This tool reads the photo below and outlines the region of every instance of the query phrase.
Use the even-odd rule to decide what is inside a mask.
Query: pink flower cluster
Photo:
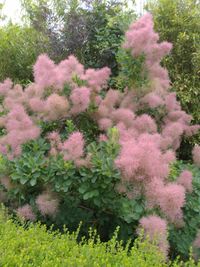
[[[147,202],[147,208],[159,207],[161,210],[170,221],[174,223],[180,223],[182,216],[182,208],[185,202],[185,190],[183,186],[179,184],[171,183],[167,182],[167,178],[169,174],[169,163],[175,159],[175,156],[173,152],[169,150],[164,153],[163,154],[159,146],[159,137],[147,134],[142,134],[138,139],[130,138],[132,140],[122,141],[121,150],[119,155],[115,161],[117,168],[121,170],[122,178],[126,182],[134,184],[140,184],[141,192],[146,196]]]
[[[162,153],[159,147],[159,144],[155,137],[155,141],[152,135],[146,134],[142,134],[137,138],[129,138],[129,140],[121,140],[121,149],[120,153],[118,157],[115,161],[116,166],[121,170],[124,179],[128,181],[142,181],[146,182],[151,180],[152,178],[156,177],[163,180],[168,176],[169,172],[169,165],[170,161],[173,161],[175,156],[171,153],[171,159],[166,157],[166,153]]]
[[[148,72],[153,87],[155,87],[159,91],[168,87],[169,85],[169,79],[167,71],[161,67],[160,62],[163,57],[169,53],[172,48],[172,44],[167,42],[158,43],[159,38],[158,34],[154,32],[153,26],[153,22],[151,14],[147,13],[140,19],[136,22],[131,25],[129,29],[126,33],[125,38],[124,48],[129,49],[133,56],[145,55],[145,66]]]
[[[63,144],[62,151],[64,155],[64,159],[67,160],[76,160],[82,157],[84,153],[84,142],[83,135],[79,132],[73,132],[69,137]]]
[[[62,144],[60,136],[58,132],[51,132],[48,136],[48,138],[50,142],[51,147],[50,151],[50,155],[55,156],[59,153],[59,150],[60,152],[62,148]]]
[[[3,98],[3,102],[1,107],[1,111],[5,111],[5,115],[0,118],[0,127],[5,128],[6,134],[0,138],[0,149],[1,153],[9,155],[9,157],[15,157],[21,154],[21,145],[32,139],[36,139],[40,134],[40,130],[37,124],[40,120],[51,121],[61,120],[78,114],[87,110],[92,102],[95,103],[97,97],[97,94],[102,88],[107,86],[107,81],[111,71],[106,67],[102,69],[96,70],[89,69],[85,70],[75,57],[70,55],[68,59],[62,61],[57,65],[46,55],[40,55],[34,67],[34,74],[35,82],[24,89],[19,85],[13,85],[10,79],[6,79],[3,83],[0,83],[0,94]],[[67,84],[71,89],[70,97],[64,93],[64,86]],[[76,80],[80,79],[88,85],[80,87],[78,87]],[[64,154],[66,158],[66,150],[70,150],[67,144],[64,144],[65,150]],[[51,154],[55,154],[55,149],[52,147]],[[76,159],[77,163],[78,165],[78,159]]]
[[[78,114],[85,111],[89,106],[90,102],[90,94],[91,92],[89,88],[85,87],[79,87],[81,88],[77,88],[73,89],[73,90],[70,96],[70,99],[72,103],[71,114],[74,115]]]
[[[85,80],[92,89],[96,92],[100,92],[103,88],[107,86],[107,82],[111,73],[110,69],[108,67],[104,67],[104,68],[98,70],[90,69],[86,70],[85,74],[81,76],[81,79]]]
[[[78,75],[79,76],[84,74],[84,69],[83,67],[74,56],[69,56],[69,58],[65,60],[61,61],[57,66],[51,59],[50,61],[49,57],[45,54],[39,56],[37,61],[35,65],[34,66],[34,74],[35,82],[38,86],[44,90],[48,88],[49,87],[53,87],[58,90],[62,90],[65,83],[73,83],[73,79],[74,75]]]
[[[76,86],[74,79],[76,77],[80,78],[81,80],[86,81],[88,86],[94,91],[99,92],[102,88],[107,86],[107,81],[111,73],[109,68],[105,67],[99,70],[89,69],[85,71],[83,65],[80,64],[76,58],[72,54],[68,59],[61,61],[57,66],[52,60],[51,61],[47,55],[43,54],[44,55],[40,55],[34,67],[34,72],[35,82],[38,86],[44,90],[50,87],[54,87],[54,90],[62,91],[64,85],[67,83],[73,86]]]
[[[141,227],[144,231],[145,236],[149,236],[147,237],[151,240],[149,241],[155,241],[159,247],[160,251],[166,256],[167,256],[169,247],[169,244],[167,240],[167,224],[165,220],[157,216],[151,216],[153,215],[147,217],[143,217],[140,221],[139,230],[138,230],[140,233],[141,229]]]
[[[186,171],[183,171],[180,175],[177,180],[178,184],[182,185],[185,189],[186,190],[191,193],[192,191],[192,173],[190,171],[184,170]]]
[[[90,164],[89,163],[89,159],[87,156],[84,160],[84,146],[85,144],[84,139],[82,133],[78,132],[73,132],[68,138],[62,145],[61,152],[63,154],[64,158],[66,161],[70,160],[74,162],[75,163],[77,167]]]
[[[27,114],[24,109],[22,105],[14,105],[14,106],[11,110],[6,116],[2,117],[1,118],[1,126],[5,127],[7,134],[1,137],[0,140],[0,149],[1,153],[5,154],[12,158],[13,156],[17,156],[21,154],[21,145],[25,143],[30,140],[35,139],[40,136],[40,129],[35,125],[31,119]]]
[[[17,216],[22,219],[26,220],[35,221],[36,219],[36,217],[33,211],[31,206],[28,204],[27,204],[23,206],[18,208],[16,211]]]
[[[58,132],[51,132],[48,136],[51,145],[50,154],[50,155],[54,156],[60,153],[61,153],[66,161],[73,161],[76,165],[77,167],[84,166],[88,166],[90,162],[90,158],[89,155],[85,157],[84,156],[84,147],[85,143],[84,138],[82,133],[78,131],[76,131],[71,134],[63,143]]]
[[[9,90],[11,89],[13,84],[11,80],[9,78],[7,79],[2,83],[0,83],[0,95],[2,96],[6,95]]]
[[[43,193],[37,196],[36,201],[35,200],[38,209],[43,216],[49,215],[50,216],[55,216],[57,211],[58,211],[59,202],[57,198],[53,197],[50,193],[46,192]]]

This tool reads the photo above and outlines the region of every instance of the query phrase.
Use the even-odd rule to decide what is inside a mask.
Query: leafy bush
[[[10,24],[0,28],[0,41],[1,39],[0,46],[0,81],[2,81],[8,77],[10,77],[15,83],[20,82],[26,84],[33,79],[32,72],[32,67],[35,61],[39,54],[44,52],[48,50],[47,39],[42,35],[37,32],[33,29],[29,27],[24,27]]]
[[[193,0],[176,0],[172,1],[168,0],[159,0],[155,1],[148,1],[147,9],[154,15],[155,29],[159,33],[161,40],[167,40],[173,43],[172,53],[162,61],[164,65],[169,71],[169,73],[172,83],[173,90],[177,92],[177,95],[180,100],[183,109],[193,116],[194,123],[200,123],[200,110],[199,106],[200,92],[199,88],[200,78],[199,68],[200,50],[200,6],[199,1]],[[183,143],[182,150],[180,151],[181,157],[186,159],[190,158],[189,152],[191,145],[188,144],[200,141],[199,135],[194,138],[191,138]]]
[[[0,149],[2,155],[0,165],[1,173],[1,200],[18,216],[31,221],[40,220],[48,225],[54,224],[56,228],[66,224],[70,229],[76,229],[80,221],[84,222],[81,234],[86,235],[89,226],[95,227],[103,240],[108,240],[118,225],[122,226],[119,237],[124,239],[135,238],[142,228],[146,236],[153,240],[158,235],[159,247],[166,257],[170,246],[167,234],[168,228],[184,228],[184,224],[187,195],[193,194],[192,175],[188,170],[174,176],[170,174],[170,169],[176,158],[176,152],[180,145],[182,136],[195,134],[200,126],[190,126],[191,117],[182,110],[175,94],[169,91],[170,81],[166,70],[160,64],[163,57],[170,52],[172,45],[167,42],[158,43],[160,37],[154,32],[151,14],[147,14],[139,20],[131,25],[125,36],[124,48],[127,53],[131,66],[131,56],[141,72],[140,77],[145,77],[145,82],[140,83],[136,75],[125,76],[123,72],[127,70],[123,61],[119,78],[126,87],[119,90],[108,89],[108,81],[111,73],[109,68],[105,67],[101,69],[85,69],[73,55],[56,65],[47,55],[40,55],[34,67],[34,82],[24,89],[19,85],[13,85],[9,78],[0,84],[2,111],[0,121],[1,130]],[[200,165],[200,149],[197,145],[193,151],[195,163]]]

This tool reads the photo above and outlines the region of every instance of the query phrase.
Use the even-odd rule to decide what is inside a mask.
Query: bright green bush
[[[101,243],[95,232],[90,231],[90,235],[89,239],[83,239],[79,243],[77,242],[78,232],[71,234],[68,231],[63,234],[56,232],[47,231],[46,227],[39,224],[31,224],[24,227],[16,224],[9,218],[5,219],[5,214],[4,216],[1,211],[0,220],[0,265],[3,266],[15,267],[22,266],[27,267],[31,266],[35,267],[44,266],[48,267],[77,266],[85,267],[92,266],[96,267],[105,266],[132,266],[143,267],[158,266],[156,267],[166,266],[163,256],[157,251],[156,245],[148,243],[148,241],[143,242],[140,238],[136,241],[134,246],[128,252],[128,245],[124,248],[121,242],[117,241],[117,232],[111,240],[106,243]]]
[[[79,230],[70,234],[66,229],[63,234],[49,230],[44,225],[38,224],[32,224],[24,225],[18,224],[8,217],[1,210],[0,215],[0,264],[2,267],[6,266],[13,267],[52,267],[60,267],[69,266],[73,267],[77,266],[86,267],[90,266],[93,267],[109,267],[107,266],[114,267],[165,267],[169,266],[174,267],[183,266],[187,267],[197,266],[191,258],[189,262],[184,263],[177,260],[173,262],[166,262],[162,254],[157,249],[156,242],[151,243],[147,240],[145,241],[140,237],[136,240],[133,247],[130,247],[130,244],[125,245],[117,240],[117,230],[113,237],[107,242],[102,243],[94,231],[90,230],[88,239],[82,238],[78,243]]]

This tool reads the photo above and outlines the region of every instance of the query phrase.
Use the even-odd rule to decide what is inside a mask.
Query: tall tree
[[[135,18],[135,14],[133,10],[126,9],[127,5],[126,1],[116,0],[109,0],[105,1],[95,0],[70,0],[66,1],[62,0],[57,1],[53,0],[22,0],[22,5],[26,11],[27,17],[31,25],[38,31],[48,36],[51,48],[49,52],[50,55],[56,62],[72,54],[76,55],[81,62],[87,67],[101,67],[106,65],[110,67],[115,74],[117,71],[116,54],[121,43],[123,34],[129,22]]]

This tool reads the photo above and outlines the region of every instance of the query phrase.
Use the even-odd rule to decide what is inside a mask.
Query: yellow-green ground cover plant
[[[191,267],[200,266],[191,259],[187,262],[184,263],[177,259],[172,262],[166,263],[166,260],[161,252],[157,248],[156,241],[150,243],[148,239],[144,240],[141,235],[135,241],[134,246],[130,247],[130,243],[125,246],[122,242],[117,240],[117,230],[108,242],[101,242],[95,231],[90,228],[89,237],[77,241],[79,234],[80,228],[75,232],[69,233],[66,229],[63,234],[51,230],[47,230],[46,226],[38,223],[16,223],[6,214],[4,209],[1,208],[0,217],[0,265],[3,267],[7,266],[12,267],[40,267],[60,267],[69,266],[74,267],[78,266],[89,267],[101,267],[105,266],[116,267],[151,267],[155,266],[160,267],[165,267],[169,266],[176,267],[180,266]]]

